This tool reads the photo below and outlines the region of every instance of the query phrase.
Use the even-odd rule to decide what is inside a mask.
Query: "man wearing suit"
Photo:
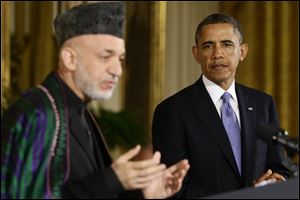
[[[265,180],[282,181],[289,175],[282,165],[283,154],[282,149],[275,145],[268,145],[256,137],[256,129],[260,124],[269,123],[275,125],[279,124],[274,102],[271,96],[261,92],[236,83],[234,78],[239,61],[243,61],[247,55],[248,47],[243,41],[242,31],[239,22],[230,16],[223,14],[212,14],[203,20],[198,26],[195,39],[197,43],[192,49],[196,61],[201,65],[203,73],[198,81],[160,103],[155,110],[153,121],[153,144],[154,150],[159,150],[162,154],[162,159],[168,166],[184,158],[188,159],[191,167],[186,178],[182,190],[176,195],[186,198],[194,198],[224,192],[258,184]]]
[[[171,196],[180,189],[184,177],[189,167],[186,159],[168,168],[160,161],[160,153],[156,152],[151,159],[136,161],[131,160],[142,149],[138,145],[113,161],[110,156],[101,132],[92,116],[86,109],[87,103],[91,100],[106,99],[110,97],[122,73],[121,61],[125,56],[125,50],[123,37],[125,8],[123,2],[101,2],[99,3],[83,4],[61,13],[57,16],[54,23],[59,52],[58,69],[48,75],[42,84],[31,89],[10,108],[2,119],[1,128],[1,198],[20,199],[82,198],[86,199],[95,198],[165,198]]]

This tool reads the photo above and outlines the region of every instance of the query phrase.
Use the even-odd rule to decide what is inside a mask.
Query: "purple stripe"
[[[51,199],[52,197],[51,193],[50,195],[49,192],[45,192],[44,197],[42,198],[47,199]]]
[[[8,171],[9,156],[8,155],[4,155],[2,158],[2,162],[1,171],[1,181],[3,177],[5,178]],[[5,175],[2,170],[4,170],[2,168],[5,168],[6,172],[5,170]]]
[[[5,147],[6,152],[1,152],[6,154],[5,155],[3,159],[2,157],[2,163],[0,164],[4,165],[0,167],[2,168],[4,166],[8,167],[10,152],[7,156],[7,147]],[[13,138],[14,134],[11,133],[9,134],[8,135],[7,143],[11,145],[10,149],[11,148],[13,147],[13,142],[14,142]]]
[[[24,166],[23,167],[23,162],[19,157],[17,153],[15,153],[13,158],[13,162],[12,167],[13,165],[16,169],[14,170],[14,174],[17,178],[17,180],[20,180],[20,177],[21,173],[20,173]]]
[[[12,199],[11,195],[3,193],[2,192],[1,190],[1,199]]]
[[[30,132],[32,125],[32,124],[28,122],[28,117],[24,114],[22,114],[18,119],[18,123],[24,128],[24,132],[23,135],[24,139],[28,140]]]
[[[11,146],[10,149],[10,154],[5,156],[4,160],[4,165],[11,168],[12,167],[16,168],[14,169],[6,169],[12,171],[13,171],[18,180],[20,180],[20,173],[23,166],[22,167],[23,161],[19,158],[19,154],[18,149],[15,148],[19,146],[19,145],[21,138],[19,138],[19,135],[16,135],[12,132],[9,133],[8,144],[9,142]],[[23,122],[28,120],[25,120],[25,115],[21,115],[18,120],[18,123],[22,125],[22,121]],[[26,130],[28,131],[29,129],[27,128]],[[30,127],[30,123],[28,126]]]
[[[33,144],[33,155],[32,166],[32,170],[35,171],[40,167],[40,164],[45,158],[43,151],[45,148],[45,138],[47,123],[47,116],[45,110],[42,106],[38,106],[40,107],[36,109],[36,117],[37,117],[35,133],[35,138]]]
[[[1,174],[1,182],[5,180],[7,178],[6,174]]]

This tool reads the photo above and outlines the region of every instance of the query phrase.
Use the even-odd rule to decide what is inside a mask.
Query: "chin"
[[[222,82],[230,78],[229,77],[229,76],[225,74],[213,74],[215,75],[211,75],[210,78],[215,81],[218,82]]]
[[[92,94],[91,93],[91,98],[94,100],[107,100],[111,98],[113,94],[113,91],[104,91],[106,92],[101,91],[100,92],[96,92]]]
[[[85,93],[87,97],[88,96],[91,100],[106,100],[112,97],[114,89],[114,88],[106,90],[102,90],[94,87],[89,87],[85,89]]]

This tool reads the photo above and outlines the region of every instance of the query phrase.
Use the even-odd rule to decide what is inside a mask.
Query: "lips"
[[[227,64],[223,63],[213,63],[209,65],[210,68],[214,68],[227,67]]]
[[[117,82],[113,81],[103,81],[101,84],[101,88],[105,90],[107,90],[111,89],[115,86]]]

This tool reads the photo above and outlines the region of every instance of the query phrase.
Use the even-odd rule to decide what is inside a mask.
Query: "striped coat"
[[[40,86],[31,89],[27,92],[6,112],[1,121],[1,198],[61,198],[60,188],[67,179],[70,171],[68,150],[69,148],[68,139],[69,135],[65,100],[60,81],[57,74],[51,73]]]

